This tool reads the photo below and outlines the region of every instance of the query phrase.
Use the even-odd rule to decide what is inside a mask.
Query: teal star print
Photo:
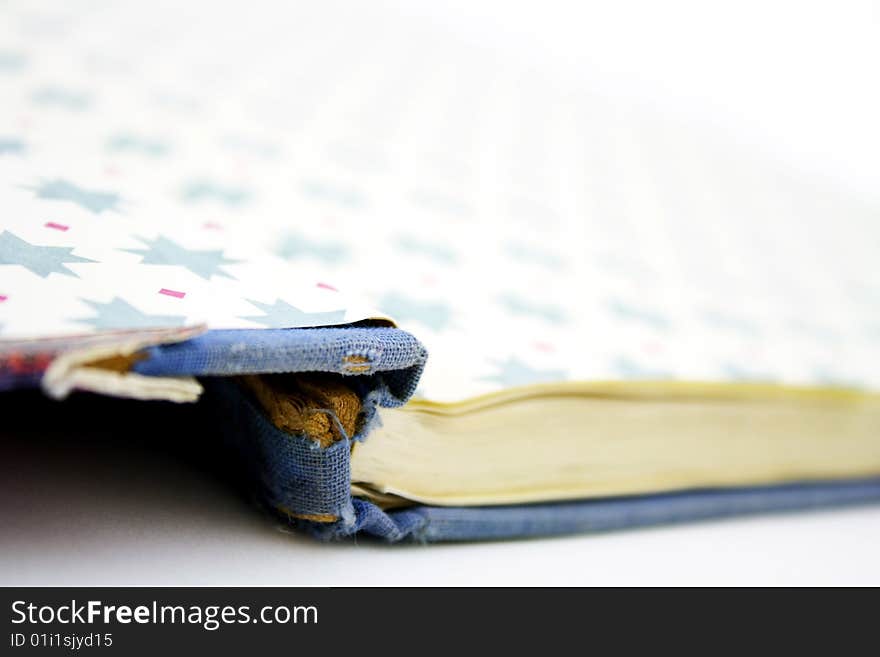
[[[79,323],[87,324],[97,329],[132,329],[182,326],[186,320],[185,316],[179,315],[151,315],[140,311],[119,297],[115,297],[107,303],[101,303],[84,299],[83,302],[90,306],[95,313],[95,317],[72,320]]]
[[[107,210],[118,211],[121,198],[117,193],[86,189],[62,179],[57,179],[44,182],[34,188],[37,198],[48,200],[52,200],[72,202],[93,213],[100,213]]]
[[[0,265],[20,265],[37,275],[45,278],[54,273],[77,277],[76,273],[65,266],[65,263],[94,263],[98,261],[77,256],[72,254],[74,247],[62,247],[33,245],[19,238],[7,230],[0,234]]]
[[[281,300],[277,300],[271,304],[265,304],[248,299],[247,301],[263,312],[263,316],[246,316],[241,318],[272,328],[306,327],[321,326],[340,324],[344,322],[345,310],[340,310],[325,312],[317,312],[313,313],[305,312]]]
[[[235,278],[220,268],[225,265],[237,263],[241,261],[226,258],[221,250],[193,250],[187,249],[164,237],[160,236],[153,240],[139,238],[149,246],[143,249],[123,249],[124,251],[144,256],[140,263],[148,264],[182,266],[207,281],[214,275]]]

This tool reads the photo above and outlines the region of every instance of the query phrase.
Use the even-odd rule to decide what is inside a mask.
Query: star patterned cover
[[[876,387],[880,384],[880,218],[877,207],[747,153],[698,128],[589,93],[578,81],[531,69],[399,12],[354,4],[101,2],[61,3],[12,1],[0,8],[0,340],[9,345],[31,340],[89,340],[119,330],[316,327],[388,316],[420,338],[431,354],[418,394],[442,402],[540,382],[633,379],[748,381]]]

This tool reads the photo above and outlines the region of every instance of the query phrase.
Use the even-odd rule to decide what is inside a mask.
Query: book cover
[[[333,38],[364,46],[359,61],[341,60],[302,23],[294,35],[287,24],[257,47],[228,50],[205,15],[170,28],[163,17],[137,5],[80,18],[49,8],[38,19],[62,27],[63,39],[11,21],[0,26],[0,126],[0,389],[35,387],[60,400],[77,390],[114,396],[214,405],[228,444],[242,454],[243,470],[271,512],[324,538],[366,533],[392,540],[466,540],[607,529],[746,513],[880,500],[880,282],[877,207],[691,127],[591,93],[570,80],[545,78],[466,44],[438,58],[430,29],[383,31],[383,26],[347,20]],[[263,83],[269,79],[290,79],[287,89]],[[193,42],[216,47],[193,52]]]

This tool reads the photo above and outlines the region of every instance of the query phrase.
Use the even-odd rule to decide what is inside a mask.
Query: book
[[[234,6],[203,12],[194,4],[181,17],[134,4],[74,18],[52,7],[41,13],[13,4],[0,30],[4,133],[0,142],[0,388],[37,386],[59,400],[76,391],[208,405],[262,502],[280,517],[323,538],[363,533],[396,540],[465,540],[606,529],[751,512],[880,501],[880,278],[876,205],[697,128],[591,92],[575,80],[555,79],[454,40],[423,21],[357,9],[341,24],[331,8],[290,9],[298,20],[272,22]],[[59,26],[66,38],[33,38],[33,21]]]

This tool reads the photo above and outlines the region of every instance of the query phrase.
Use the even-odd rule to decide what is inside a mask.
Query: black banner
[[[580,603],[571,607],[558,600],[559,592],[518,590],[314,588],[9,588],[2,591],[5,632],[0,653],[12,655],[45,654],[169,654],[241,655],[268,648],[297,653],[309,650],[320,654],[387,646],[419,652],[411,647],[414,640],[421,645],[459,647],[465,642],[482,637],[495,637],[498,645],[522,639],[527,634],[578,632],[583,618],[597,594],[582,592]]]
[[[430,653],[450,650],[450,656],[472,653],[476,645],[492,647],[492,654],[511,648],[544,654],[551,647],[582,652],[611,644],[618,650],[643,645],[654,651],[661,645],[680,647],[701,637],[712,636],[711,645],[754,647],[758,636],[764,646],[774,636],[788,648],[804,637],[817,642],[835,632],[836,623],[846,617],[846,636],[873,635],[875,605],[845,605],[850,593],[838,591],[707,591],[544,589],[305,588],[7,588],[2,590],[4,629],[0,654],[236,655],[287,654],[334,655],[344,651]]]

